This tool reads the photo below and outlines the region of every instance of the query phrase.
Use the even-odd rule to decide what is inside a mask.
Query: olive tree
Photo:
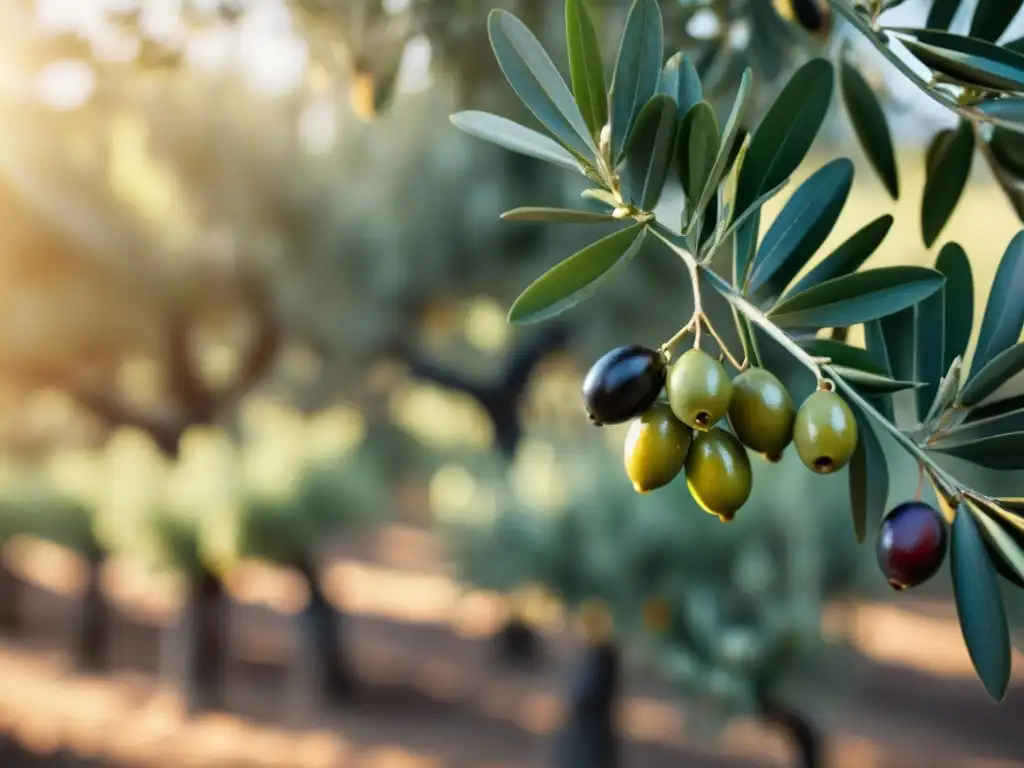
[[[740,138],[753,75],[742,75],[732,108],[722,123],[703,98],[701,80],[685,52],[666,57],[661,9],[656,0],[632,3],[609,81],[586,3],[568,0],[565,11],[571,89],[530,30],[509,11],[493,10],[487,21],[494,54],[510,84],[547,134],[493,114],[465,110],[451,117],[456,127],[515,151],[533,155],[589,179],[583,197],[600,202],[601,211],[520,206],[505,218],[569,222],[617,221],[621,226],[541,275],[522,292],[508,313],[511,323],[541,322],[573,308],[626,268],[649,238],[677,256],[690,280],[694,311],[660,347],[615,349],[592,369],[583,397],[593,420],[606,423],[637,419],[642,463],[674,461],[700,506],[729,521],[751,494],[748,448],[759,430],[732,409],[729,392],[751,391],[755,415],[769,408],[764,388],[738,388],[759,367],[809,394],[796,397],[783,437],[812,472],[846,471],[857,538],[866,538],[869,520],[884,513],[891,477],[881,441],[892,442],[916,460],[922,482],[916,500],[889,510],[877,540],[879,564],[895,588],[912,588],[934,574],[949,551],[955,600],[965,642],[981,682],[993,700],[1002,700],[1010,678],[1011,650],[999,578],[1021,585],[1024,574],[1019,497],[985,490],[999,485],[995,471],[1021,469],[1020,397],[1024,301],[1020,300],[1024,231],[1008,242],[975,335],[969,244],[942,243],[933,268],[913,266],[863,267],[891,225],[891,216],[868,223],[840,247],[805,272],[843,208],[853,181],[853,164],[843,157],[829,162],[798,186],[773,222],[761,222],[761,207],[780,193],[805,157],[831,106],[836,83],[866,152],[893,198],[900,193],[888,121],[854,62],[839,52],[834,60],[813,56],[798,68],[751,131]],[[829,0],[827,7],[877,48],[905,77],[959,117],[959,128],[940,134],[930,147],[920,229],[924,246],[935,245],[963,190],[976,146],[1003,169],[991,142],[1024,132],[1018,108],[1024,87],[1024,58],[1012,44],[995,43],[1020,3],[979,3],[969,36],[946,31],[958,2],[935,2],[927,28],[886,28],[885,13],[897,3]],[[682,210],[656,209],[669,176],[677,177],[686,195]],[[864,349],[834,338],[830,331],[863,326]],[[899,45],[934,73],[930,81],[919,76],[896,50]],[[725,303],[734,322],[709,323],[708,308]],[[647,417],[665,387],[669,409]],[[731,486],[727,499],[721,500],[714,479]],[[665,434],[687,434],[687,439],[663,440]],[[684,340],[693,350],[676,356]]]

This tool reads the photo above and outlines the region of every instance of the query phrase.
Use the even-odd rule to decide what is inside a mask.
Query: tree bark
[[[792,742],[795,752],[794,764],[800,768],[819,768],[822,764],[824,748],[821,734],[808,719],[789,706],[777,701],[769,701],[764,705],[763,716],[766,721],[780,728]]]
[[[621,685],[621,662],[619,649],[611,643],[593,644],[585,650],[573,672],[566,705],[566,718],[555,738],[553,768],[616,768],[620,763],[619,736],[615,727],[616,711]]]
[[[101,575],[104,558],[100,547],[94,544],[87,550],[87,584],[81,605],[80,630],[77,662],[80,669],[89,672],[100,672],[106,667],[106,654],[111,633],[112,612],[102,593]]]
[[[336,700],[348,698],[354,690],[356,678],[348,662],[348,657],[344,650],[343,615],[327,598],[323,591],[319,573],[311,556],[307,556],[299,567],[309,587],[309,600],[302,619],[307,625],[313,653],[318,657],[317,666],[323,675],[323,690],[329,699]]]
[[[218,575],[204,567],[198,577],[192,582],[190,600],[194,607],[193,639],[189,646],[188,674],[189,706],[192,711],[222,708],[225,702],[225,686],[228,653],[227,632],[227,597],[222,583]]]

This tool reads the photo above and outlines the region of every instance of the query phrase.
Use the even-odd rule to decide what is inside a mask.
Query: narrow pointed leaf
[[[612,214],[589,211],[542,207],[521,207],[501,213],[501,219],[509,221],[550,221],[572,223],[600,223],[618,220]]]
[[[893,372],[890,353],[880,319],[864,323],[865,346],[871,358],[882,370],[884,374],[892,376]]]
[[[603,62],[597,35],[585,0],[566,0],[565,8],[567,47],[573,95],[592,136],[598,137],[608,117],[608,102]]]
[[[835,373],[839,375],[864,394],[880,395],[891,394],[921,387],[919,382],[896,380],[887,376],[871,373],[854,368],[848,368],[841,365],[834,364],[830,366]]]
[[[643,211],[652,211],[661,196],[675,150],[678,121],[675,103],[667,95],[657,94],[645,105],[637,119],[627,144],[622,176],[629,200]]]
[[[864,226],[839,246],[795,284],[787,290],[786,295],[793,295],[825,281],[855,272],[879,247],[891,229],[894,220],[891,215],[886,214]]]
[[[565,148],[543,134],[503,117],[490,113],[472,110],[455,113],[449,117],[454,126],[469,134],[522,155],[530,156],[581,173],[581,165]]]
[[[948,52],[976,57],[981,60],[985,60],[995,62],[1011,70],[1024,69],[1024,54],[1003,45],[999,45],[974,35],[967,36],[951,33],[945,30],[902,27],[892,27],[885,31],[913,37],[920,42]],[[1005,0],[1008,4],[1019,0]],[[1004,0],[997,0],[1001,4]]]
[[[933,450],[965,460],[993,470],[1017,470],[1024,469],[1024,430],[963,442],[951,440],[944,440],[929,446],[929,450]]]
[[[793,173],[805,157],[818,133],[829,107],[833,88],[833,67],[826,59],[813,59],[797,70],[775,100],[754,132],[737,191],[736,210],[742,212],[766,191],[776,186]]]
[[[584,157],[594,157],[596,147],[573,96],[551,59],[538,40],[519,19],[507,11],[495,9],[488,15],[488,31],[492,48],[505,77],[522,101],[545,127],[562,143]]]
[[[840,89],[846,110],[858,139],[870,163],[878,174],[890,196],[895,200],[899,197],[898,171],[890,129],[884,112],[874,91],[857,68],[848,61],[843,60],[840,71]]]
[[[951,429],[929,442],[929,446],[940,450],[950,447],[954,447],[1016,432],[1024,431],[1024,408],[978,420],[968,422]]]
[[[808,353],[816,357],[822,357],[830,359],[832,364],[859,370],[876,375],[888,377],[888,372],[867,350],[839,341],[831,339],[814,338],[800,344]]]
[[[749,265],[752,260],[758,245],[761,214],[760,209],[756,209],[747,220],[737,227],[734,234],[734,252],[733,285],[738,289],[742,286],[748,273]]]
[[[912,380],[916,379],[917,339],[915,331],[915,309],[912,305],[878,320],[878,326],[885,341],[892,377],[898,380]],[[893,399],[892,409],[897,425],[901,427],[907,427],[917,421],[918,415],[916,393],[907,393],[906,397],[901,395]]]
[[[677,105],[678,115],[681,120],[692,106],[702,100],[703,96],[702,85],[698,74],[690,58],[679,51],[668,59],[663,69],[659,85],[659,91],[673,98]]]
[[[646,232],[646,224],[637,223],[593,243],[554,267],[531,284],[514,302],[509,313],[509,323],[530,323],[548,319],[561,313],[591,296],[603,282],[635,256],[643,242]]]
[[[970,30],[970,36],[994,42],[1004,33],[1016,14],[1021,8],[1023,0],[979,0],[975,11]]]
[[[957,11],[960,4],[960,0],[932,0],[932,5],[929,12],[925,26],[930,29],[948,29]]]
[[[944,312],[945,322],[943,367],[947,369],[957,357],[962,357],[966,354],[974,321],[974,290],[972,273],[970,263],[964,250],[958,243],[950,242],[943,246],[936,260],[935,268],[946,277],[944,292],[945,308]]]
[[[617,56],[610,94],[611,155],[615,166],[621,159],[628,137],[641,110],[656,92],[661,72],[664,46],[662,18],[657,0],[634,0],[627,17]]]
[[[1002,574],[1018,585],[1024,587],[1024,551],[1011,534],[1006,531],[1001,523],[989,516],[986,506],[971,504],[977,523],[986,543],[990,558]]]
[[[854,403],[854,412],[859,423],[858,436],[858,443],[850,462],[849,479],[849,488],[854,529],[858,542],[863,543],[866,537],[869,518],[886,509],[890,483],[886,457],[869,418],[864,416]]]
[[[951,217],[961,197],[970,173],[974,152],[974,132],[970,123],[962,120],[954,133],[945,135],[933,145],[933,153],[926,177],[921,213],[922,234],[926,246],[931,247]]]
[[[840,158],[823,166],[798,187],[771,225],[763,240],[751,266],[746,288],[748,295],[776,298],[823,244],[832,230],[850,193],[854,174],[854,165],[849,159]]]
[[[941,380],[931,404],[923,420],[924,424],[931,424],[955,404],[957,396],[960,390],[961,382],[962,361],[958,356],[953,362]]]
[[[1018,343],[998,354],[973,375],[961,392],[960,401],[964,406],[973,406],[981,403],[1000,388],[1006,382],[1024,370],[1024,344]]]
[[[944,352],[945,316],[945,285],[940,290],[920,302],[914,309],[915,350],[916,354],[914,374],[914,379],[923,385],[917,394],[918,419],[923,420],[933,401],[941,379],[947,370],[943,363]]]
[[[1007,620],[996,572],[988,553],[970,507],[962,502],[958,507],[952,527],[950,558],[955,601],[961,629],[971,660],[980,679],[990,697],[997,701],[1003,701],[1011,674],[1011,649]]]
[[[909,39],[899,38],[901,42],[916,59],[929,68],[957,82],[989,90],[1014,92],[1024,90],[1024,70],[988,58],[961,52]]]
[[[747,67],[741,78],[729,117],[723,129],[718,153],[707,184],[696,206],[691,211],[703,211],[713,199],[718,183],[736,158],[733,150],[742,147],[742,143],[737,146],[736,141],[742,129],[742,122],[749,104],[751,93],[751,70]],[[696,220],[691,214],[691,223]]]
[[[701,100],[691,107],[683,118],[678,139],[677,159],[679,164],[678,171],[685,195],[690,204],[696,206],[703,198],[704,189],[711,180],[711,176],[720,148],[720,136],[718,123],[711,105]]]
[[[1011,240],[1000,261],[986,306],[971,367],[971,375],[968,382],[999,354],[1018,342],[1024,323],[1024,231],[1021,231]]]
[[[789,327],[834,327],[854,325],[887,316],[912,306],[937,291],[945,281],[942,275],[934,270],[922,267],[898,266],[878,268],[855,273],[827,281],[781,301],[767,314],[775,323]]]

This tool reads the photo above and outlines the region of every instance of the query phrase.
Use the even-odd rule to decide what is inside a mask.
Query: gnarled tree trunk
[[[553,768],[616,768],[620,762],[619,737],[615,725],[616,709],[621,687],[621,656],[619,648],[610,642],[592,644],[585,649],[574,670],[566,704],[566,716],[562,727],[555,737]]]
[[[102,592],[101,575],[105,557],[97,542],[91,542],[86,552],[87,562],[87,582],[81,605],[77,660],[80,670],[91,672],[100,672],[106,667],[106,654],[111,633],[112,612],[106,601]]]
[[[323,590],[319,573],[312,556],[308,554],[298,567],[306,580],[310,591],[309,600],[302,619],[307,625],[307,632],[302,634],[312,642],[312,651],[317,657],[317,667],[323,675],[322,690],[329,699],[343,699],[350,696],[355,686],[355,677],[348,663],[348,657],[344,650],[343,615],[327,598]]]
[[[192,583],[189,598],[192,604],[192,630],[194,634],[188,646],[189,657],[186,670],[189,704],[190,711],[221,708],[224,704],[228,654],[227,619],[228,600],[222,581],[218,575],[205,567]]]

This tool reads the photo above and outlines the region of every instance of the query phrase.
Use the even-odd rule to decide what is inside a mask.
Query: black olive
[[[657,351],[638,345],[626,345],[609,351],[592,366],[584,380],[582,387],[584,405],[590,419],[596,425],[624,423],[642,414],[655,402],[664,385],[665,379],[665,363]]]

